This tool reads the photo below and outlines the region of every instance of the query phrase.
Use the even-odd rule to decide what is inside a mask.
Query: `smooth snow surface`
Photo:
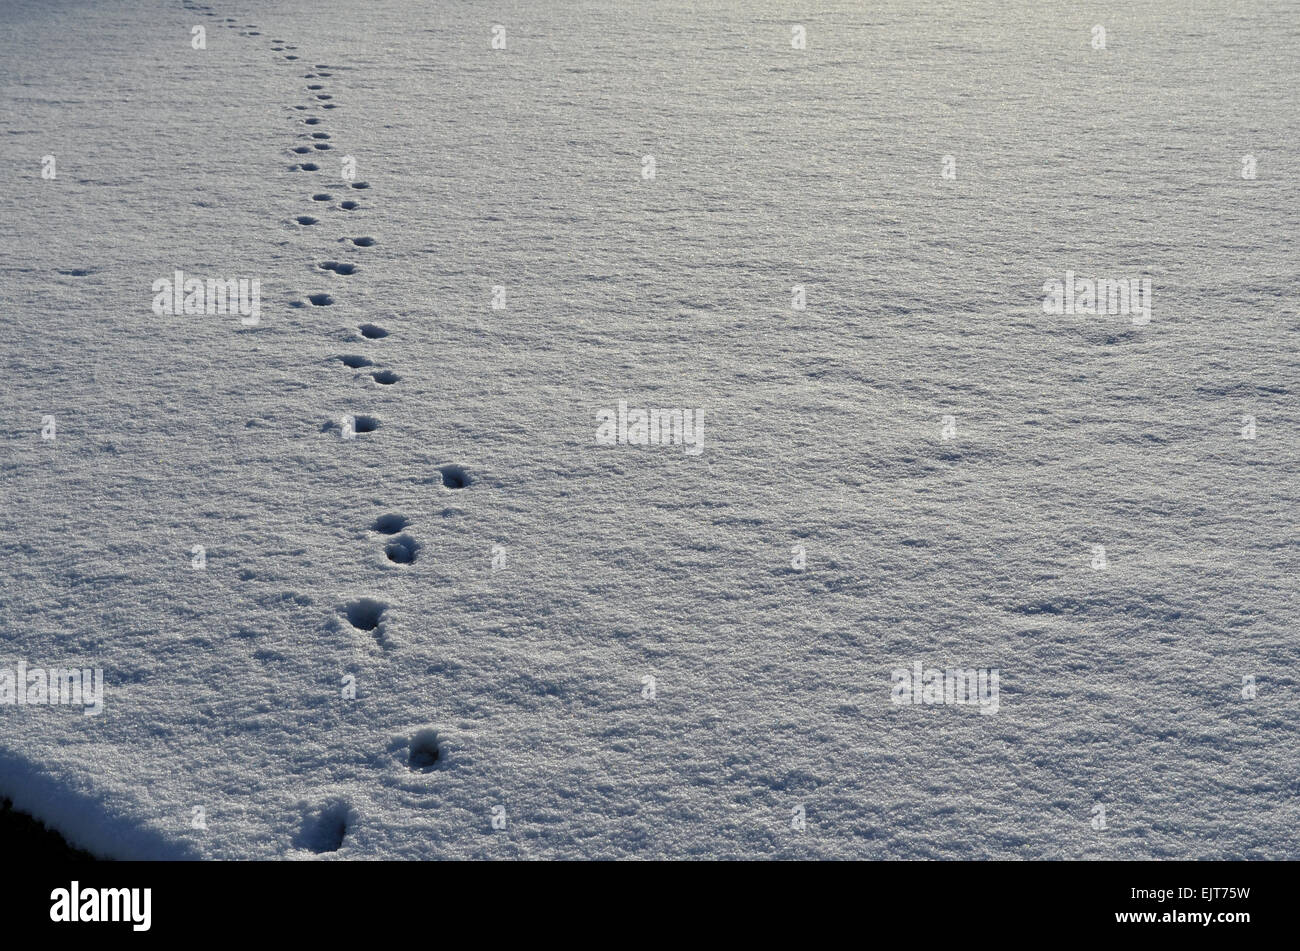
[[[1297,858],[1300,424],[1297,293],[1300,8],[1291,3],[836,2],[554,2],[10,0],[0,6],[0,289],[3,437],[0,459],[0,666],[102,668],[107,687],[101,716],[66,706],[0,705],[0,792],[81,846],[108,856],[309,859],[478,857]],[[1152,319],[1043,312],[1043,284],[1066,275],[1152,280]],[[151,285],[180,271],[197,278],[260,280],[260,323],[230,315],[155,315]],[[1000,708],[893,703],[892,671],[923,666],[998,669]],[[599,412],[630,408],[702,410],[702,447],[598,443]]]

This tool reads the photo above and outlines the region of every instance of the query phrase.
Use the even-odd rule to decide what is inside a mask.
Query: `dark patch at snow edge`
[[[28,814],[59,834],[73,847],[87,851],[96,857],[127,860],[196,860],[202,858],[190,843],[167,838],[156,830],[142,826],[137,820],[106,810],[104,802],[73,790],[56,780],[47,768],[9,750],[0,749],[0,796],[11,800],[15,810]]]
[[[10,799],[0,797],[0,848],[6,853],[28,861],[58,860],[72,862],[91,862],[99,860],[86,851],[74,848],[59,833],[25,812],[13,809]]]

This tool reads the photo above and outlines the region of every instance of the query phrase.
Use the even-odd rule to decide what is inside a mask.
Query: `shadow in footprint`
[[[321,433],[338,432],[343,439],[354,438],[356,434],[373,432],[381,425],[376,418],[368,416],[345,416],[340,419],[333,419],[325,421],[320,428]]]
[[[371,324],[364,324],[359,326],[358,330],[362,336],[368,339],[380,339],[388,336],[389,332],[385,329],[377,325]]]
[[[361,355],[342,355],[336,358],[346,366],[353,369],[358,369],[373,365],[373,361],[366,357]]]
[[[320,193],[312,196],[312,200],[323,202],[333,200],[333,195],[326,193]]]
[[[334,299],[328,293],[317,293],[308,295],[308,299],[314,306],[329,306],[334,303]]]
[[[319,223],[318,220],[310,216],[299,216],[295,219],[299,225],[314,225]]]
[[[361,598],[346,605],[345,614],[350,624],[359,630],[368,631],[375,631],[382,622],[384,614],[389,606],[385,603],[371,598]]]
[[[385,548],[385,553],[390,561],[400,564],[409,564],[415,562],[420,544],[408,535],[400,535],[390,541]]]
[[[418,731],[411,739],[408,754],[408,764],[411,771],[428,772],[434,769],[443,758],[441,744],[436,729],[426,728]]]
[[[358,237],[350,239],[353,244],[362,247],[372,247],[377,241],[371,237]]]
[[[345,210],[357,210],[361,205],[355,201],[348,200],[341,202],[340,207]]]
[[[339,275],[350,275],[356,273],[356,266],[352,264],[332,261],[326,261],[317,266],[322,270],[329,271]]]
[[[376,519],[372,526],[372,530],[380,534],[391,535],[399,532],[410,524],[409,519],[399,514],[385,514]]]
[[[370,184],[367,182],[361,181],[363,182],[358,182],[352,183],[351,187],[355,189],[361,190],[370,188]]]
[[[390,385],[394,384],[400,380],[399,375],[392,371],[387,369],[374,372],[372,376],[377,383],[384,385]]]
[[[471,484],[472,479],[468,471],[463,465],[450,464],[440,468],[443,485],[450,489],[463,489]]]
[[[309,850],[318,854],[339,851],[346,836],[352,813],[348,803],[342,800],[334,800],[324,804],[316,813],[306,816],[301,829],[294,843],[298,848]]]

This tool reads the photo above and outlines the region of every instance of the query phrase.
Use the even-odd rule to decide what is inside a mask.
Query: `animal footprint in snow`
[[[328,193],[319,193],[312,196],[312,200],[324,202],[333,200],[333,196]]]
[[[410,741],[408,749],[408,766],[413,771],[428,772],[436,768],[439,763],[444,760],[443,746],[436,731],[430,727],[418,731]]]
[[[343,614],[355,630],[371,633],[381,648],[391,647],[389,633],[386,629],[385,616],[389,606],[385,603],[368,597],[362,597],[345,605]]]
[[[331,306],[334,302],[332,296],[327,293],[315,293],[307,296],[310,303],[316,306]]]
[[[358,329],[360,334],[367,339],[380,339],[388,336],[390,332],[376,324],[362,324]]]
[[[366,357],[361,355],[343,355],[338,357],[339,361],[349,368],[358,369],[373,365],[373,361]]]
[[[391,535],[398,533],[409,525],[409,519],[399,514],[385,514],[376,519],[372,526],[372,530],[380,534]]]
[[[351,625],[359,630],[368,631],[375,631],[380,627],[388,607],[387,603],[366,597],[362,597],[345,605],[344,614]]]
[[[356,266],[352,264],[332,261],[326,261],[317,266],[322,270],[330,271],[339,275],[350,275],[356,273]]]
[[[385,546],[385,554],[390,561],[400,564],[409,564],[415,561],[420,545],[408,535],[402,534],[391,539]]]
[[[342,846],[350,824],[354,821],[354,815],[347,802],[340,800],[333,800],[324,804],[315,812],[304,817],[303,825],[294,843],[298,848],[320,854],[338,851]]]
[[[349,417],[345,417],[342,424],[342,434],[344,438],[349,438],[349,431],[353,434],[360,434],[372,432],[379,428],[379,420],[366,414]]]
[[[319,224],[318,219],[313,217],[304,215],[305,216],[299,216],[295,219],[299,225],[309,226]]]
[[[387,369],[374,372],[372,376],[377,383],[384,385],[390,385],[394,384],[400,380],[399,375],[392,371]]]
[[[460,465],[451,464],[440,467],[443,486],[450,489],[463,489],[472,483],[472,479],[467,469]]]
[[[377,241],[371,237],[357,237],[350,239],[353,244],[362,247],[372,247]]]
[[[358,434],[373,432],[380,426],[379,420],[370,416],[357,415],[353,416],[343,416],[339,421],[329,420],[320,427],[322,432],[338,431],[343,440],[354,440]]]
[[[340,207],[345,210],[354,210],[360,207],[359,202],[348,200],[340,203]]]

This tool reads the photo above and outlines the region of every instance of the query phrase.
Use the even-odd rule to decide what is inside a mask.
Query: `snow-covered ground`
[[[829,2],[504,3],[7,0],[0,8],[1,342],[0,667],[103,669],[103,713],[62,705],[0,704],[0,793],[87,849],[115,857],[302,858],[454,857],[1297,858],[1300,414],[1296,207],[1300,207],[1300,11],[1293,3]],[[259,323],[228,314],[156,315],[152,284],[174,274],[261,281]],[[1044,284],[1067,274],[1152,281],[1151,317],[1044,313]],[[702,411],[702,447],[605,444],[596,428],[618,405]],[[896,703],[896,669],[997,669],[998,706]],[[345,417],[379,423],[350,439]]]

